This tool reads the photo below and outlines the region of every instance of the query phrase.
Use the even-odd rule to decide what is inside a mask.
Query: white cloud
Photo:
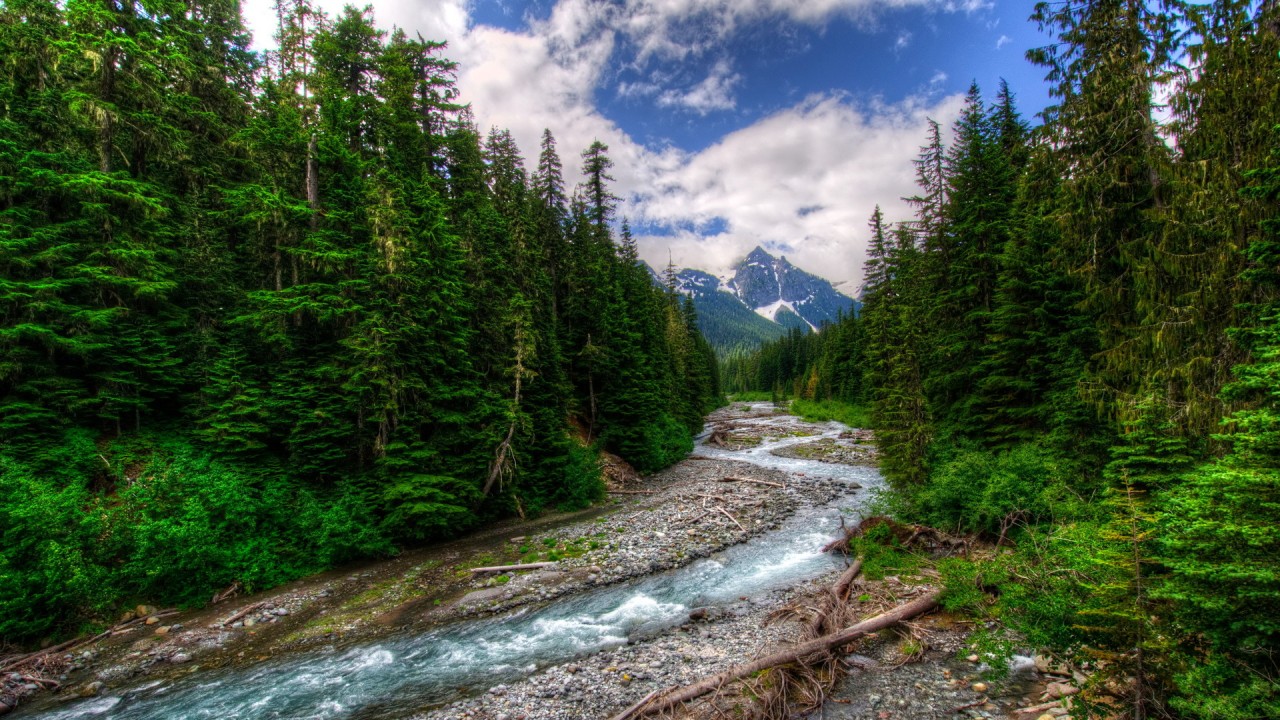
[[[867,237],[866,223],[877,203],[890,219],[907,219],[909,210],[900,198],[915,192],[912,160],[925,140],[926,120],[930,116],[949,127],[964,101],[959,94],[930,105],[916,98],[892,106],[873,101],[857,103],[840,96],[818,95],[726,136],[718,144],[685,158],[678,166],[656,176],[654,186],[640,193],[633,208],[641,222],[677,225],[700,225],[722,217],[728,225],[722,233],[708,238],[687,230],[670,237],[641,237],[641,254],[652,263],[666,264],[668,250],[677,264],[721,272],[757,244],[792,247],[785,254],[797,264],[830,279],[850,281],[845,290],[853,293],[861,276]]]
[[[720,48],[723,39],[741,25],[775,17],[814,25],[838,16],[870,21],[880,10],[923,5],[945,11],[973,11],[987,4],[973,0],[673,0],[559,0],[548,18],[517,32],[472,23],[469,0],[394,0],[379,2],[374,16],[380,27],[403,26],[408,32],[450,41],[447,56],[459,62],[458,87],[482,128],[507,127],[532,164],[544,127],[555,134],[570,185],[576,181],[579,152],[597,138],[610,145],[617,193],[627,198],[622,211],[637,222],[694,228],[722,218],[725,230],[710,238],[689,230],[670,237],[640,237],[641,254],[655,266],[666,265],[668,249],[678,264],[714,270],[725,268],[758,244],[788,245],[787,257],[802,267],[836,281],[846,280],[849,293],[858,286],[866,241],[866,221],[877,202],[892,219],[908,216],[900,197],[914,192],[912,160],[923,142],[927,115],[949,126],[962,102],[960,95],[932,101],[946,76],[939,72],[919,97],[892,105],[829,94],[816,95],[728,135],[699,153],[640,144],[595,107],[595,93],[616,81],[607,71],[623,41],[635,53],[630,66],[639,68],[647,57],[682,58]],[[702,114],[734,108],[733,91],[741,79],[728,61],[721,61],[698,84],[676,91],[670,78],[651,72],[641,81],[616,86],[619,97],[644,97]],[[259,34],[258,47],[269,47],[275,16],[270,0],[248,0],[245,17]],[[346,0],[317,0],[326,12],[337,13]]]
[[[1012,38],[1007,35],[1002,34],[998,39],[995,46],[997,50],[1002,49],[1006,45],[1011,42],[1012,42]]]
[[[714,110],[730,110],[737,106],[732,90],[741,80],[741,76],[733,72],[731,65],[727,60],[721,60],[714,65],[707,78],[685,91],[667,90],[657,97],[658,105],[664,107],[682,107],[693,111],[703,116]]]
[[[894,51],[900,51],[909,47],[912,37],[912,33],[908,31],[902,31],[898,36],[894,44]]]

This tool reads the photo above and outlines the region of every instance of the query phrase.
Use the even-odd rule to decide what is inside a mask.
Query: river
[[[581,593],[535,608],[524,608],[486,619],[457,622],[425,632],[277,658],[246,667],[198,672],[185,677],[153,681],[30,716],[54,720],[106,717],[128,720],[192,720],[198,718],[392,718],[444,704],[547,667],[664,632],[686,621],[692,608],[724,605],[745,597],[753,597],[830,572],[841,560],[819,552],[864,499],[866,490],[882,483],[875,468],[779,457],[772,452],[788,445],[835,437],[848,428],[838,424],[804,425],[788,415],[739,420],[738,425],[766,434],[760,445],[737,451],[707,445],[704,432],[695,451],[705,457],[746,462],[786,473],[793,484],[833,480],[844,488],[832,503],[801,508],[779,527],[719,553],[672,570]],[[793,436],[801,427],[820,431],[820,436]]]

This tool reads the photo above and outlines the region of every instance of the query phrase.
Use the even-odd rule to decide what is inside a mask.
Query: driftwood
[[[849,550],[849,541],[879,527],[887,527],[889,533],[904,548],[927,552],[934,555],[952,555],[967,549],[967,544],[964,540],[953,537],[936,529],[921,525],[901,523],[890,518],[882,516],[873,516],[864,519],[855,526],[845,529],[844,536],[831,542],[822,549],[825,553],[839,552],[847,554]]]
[[[722,513],[732,521],[738,528],[744,532],[746,532],[746,528],[730,513],[721,506],[716,506],[715,509]]]
[[[727,682],[745,677],[760,671],[795,662],[803,662],[822,655],[858,639],[929,611],[937,606],[940,591],[935,591],[885,613],[863,621],[837,632],[796,645],[790,648],[729,669],[715,676],[687,686],[669,689],[646,703],[630,708],[612,718],[612,720],[627,720],[668,710],[684,702],[695,699],[718,689]]]
[[[469,571],[473,573],[497,573],[509,571],[528,570],[538,569],[555,565],[555,562],[538,562],[532,563],[501,566],[494,566],[473,568]]]
[[[261,601],[250,605],[237,612],[220,624],[225,627],[230,625],[265,605],[265,601]]]
[[[825,601],[810,624],[810,631],[816,636],[822,636],[827,630],[828,620],[834,612],[846,602],[850,587],[861,571],[863,564],[863,560],[860,556],[840,577],[825,597]]]
[[[1014,710],[1014,715],[1029,715],[1043,712],[1051,709],[1055,707],[1061,707],[1063,702],[1059,699],[1044,703]]]
[[[239,594],[243,587],[239,581],[234,581],[229,587],[222,591],[214,594],[210,604],[218,604],[230,598]]]
[[[762,485],[779,488],[787,488],[784,484],[775,482],[748,478],[730,477],[720,478],[719,482],[740,482],[757,484]]]
[[[19,656],[11,659],[0,668],[0,672],[5,672],[26,664],[57,653],[69,651],[106,638],[117,632],[143,622],[144,618],[136,618],[131,620],[118,624],[100,633],[90,636],[81,636],[64,642],[49,648]],[[171,608],[156,613],[153,615],[159,617],[174,614],[178,611]]]

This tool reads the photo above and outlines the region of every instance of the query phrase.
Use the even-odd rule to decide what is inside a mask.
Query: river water
[[[193,720],[198,718],[363,719],[394,717],[473,694],[553,665],[667,630],[684,622],[693,607],[726,605],[743,597],[753,597],[821,575],[841,561],[819,551],[838,532],[842,514],[857,508],[865,494],[856,487],[873,488],[882,482],[876,469],[778,457],[770,452],[783,446],[812,441],[815,437],[768,437],[758,446],[737,452],[704,445],[705,432],[696,449],[701,455],[745,462],[790,473],[793,484],[829,478],[850,487],[827,506],[803,508],[779,528],[684,567],[579,594],[536,609],[525,608],[490,618],[460,622],[425,633],[356,644],[329,651],[301,653],[240,668],[200,672],[184,678],[147,683],[122,692],[79,702],[34,716],[45,719],[106,718],[125,720]],[[782,436],[801,424],[793,417],[766,417],[738,422],[759,425]],[[847,428],[835,422],[816,426],[822,437],[834,437]]]

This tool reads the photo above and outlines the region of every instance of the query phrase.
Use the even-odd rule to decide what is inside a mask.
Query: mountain
[[[735,266],[731,277],[721,278],[699,269],[684,269],[677,273],[678,291],[691,296],[698,314],[700,327],[710,343],[721,353],[737,347],[754,347],[785,334],[789,329],[815,330],[827,322],[833,322],[842,313],[856,312],[860,304],[836,290],[830,282],[794,266],[785,257],[775,258],[758,246]]]

